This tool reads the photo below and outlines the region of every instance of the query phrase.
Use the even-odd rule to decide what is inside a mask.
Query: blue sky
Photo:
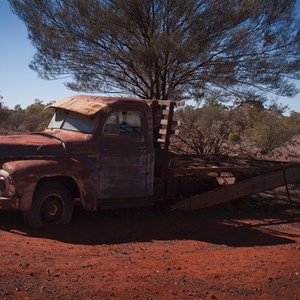
[[[38,77],[37,73],[31,70],[28,65],[36,51],[27,37],[27,29],[23,22],[19,20],[17,16],[12,13],[7,0],[0,0],[0,95],[2,95],[4,104],[12,108],[17,104],[21,104],[23,108],[33,103],[35,99],[43,100],[45,104],[50,101],[57,100],[77,94],[79,94],[68,89],[64,86],[64,80],[45,80]],[[300,94],[292,98],[282,98],[278,101],[284,104],[288,104],[291,109],[300,112]],[[300,14],[300,0],[297,0],[298,10]]]
[[[0,0],[0,93],[3,97],[2,100],[6,106],[13,108],[16,104],[20,104],[24,108],[33,103],[35,99],[43,100],[45,104],[50,101],[57,100],[78,94],[66,88],[63,84],[64,80],[45,80],[38,77],[37,73],[31,70],[28,66],[35,52],[35,49],[27,38],[27,29],[23,22],[14,14],[10,11],[8,0]]]

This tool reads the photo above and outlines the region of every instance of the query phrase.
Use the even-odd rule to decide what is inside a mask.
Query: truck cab
[[[47,127],[44,131],[27,135],[13,136],[1,136],[0,141],[0,162],[2,166],[0,173],[0,209],[19,210],[23,211],[25,222],[34,228],[50,223],[69,223],[72,214],[73,204],[75,199],[81,203],[85,209],[92,211],[101,205],[114,204],[118,206],[122,206],[129,201],[139,204],[152,203],[154,180],[154,164],[153,119],[152,109],[146,101],[129,98],[115,98],[95,96],[76,96],[59,101],[46,108],[54,110],[53,115]]]

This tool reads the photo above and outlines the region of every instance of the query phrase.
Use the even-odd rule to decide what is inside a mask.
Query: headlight
[[[5,193],[7,189],[7,184],[5,179],[2,175],[0,178],[0,195]]]
[[[14,195],[15,191],[15,189],[12,178],[11,177],[8,172],[2,169],[1,171],[0,169],[0,196],[5,195],[10,196]]]

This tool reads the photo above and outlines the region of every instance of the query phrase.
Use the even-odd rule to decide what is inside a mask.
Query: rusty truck
[[[56,224],[64,224],[70,222],[74,204],[79,202],[86,210],[94,211],[100,208],[135,207],[163,203],[169,205],[171,209],[187,210],[207,207],[292,183],[300,182],[300,163],[285,163],[216,156],[180,155],[171,152],[169,147],[172,135],[178,133],[174,127],[177,123],[173,119],[174,109],[184,103],[179,101],[149,100],[126,98],[79,95],[58,101],[46,108],[53,110],[53,115],[44,131],[35,133],[0,137],[0,209],[22,211],[25,223],[32,227]]]

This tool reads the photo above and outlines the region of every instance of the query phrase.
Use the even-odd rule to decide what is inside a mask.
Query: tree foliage
[[[272,92],[278,95],[291,96],[297,92],[291,79],[300,79],[300,41],[299,26],[294,16],[295,0],[130,0],[9,0],[13,10],[25,23],[28,29],[29,37],[37,51],[30,65],[41,77],[49,79],[68,76],[72,79],[66,84],[70,89],[91,92],[116,92],[133,95],[143,98],[167,99],[172,98],[179,99],[190,98],[199,99],[206,95],[217,92],[246,98],[250,95],[265,92]]]

